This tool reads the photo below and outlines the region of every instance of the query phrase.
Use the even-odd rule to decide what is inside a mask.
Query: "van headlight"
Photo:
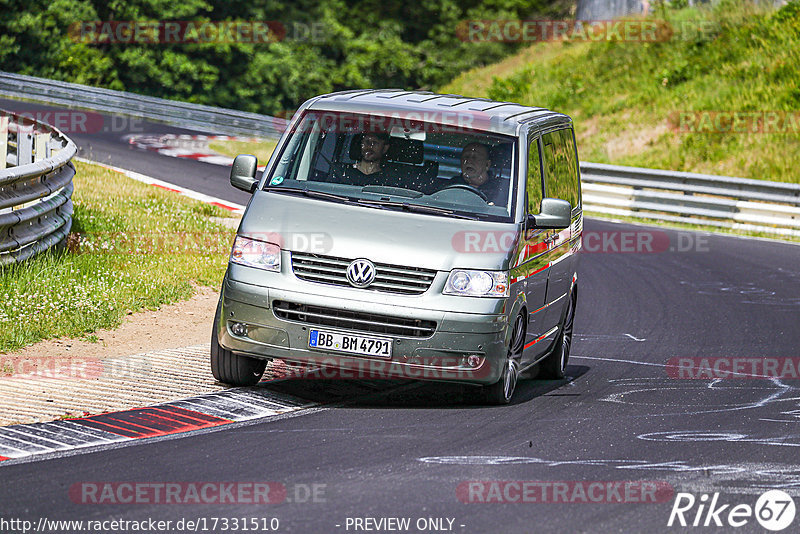
[[[507,297],[509,294],[508,277],[508,273],[504,271],[487,271],[456,269],[450,272],[443,294],[454,295],[486,297]]]
[[[279,246],[275,244],[256,240],[240,236],[236,236],[231,254],[230,261],[237,264],[266,270],[280,272],[280,260],[281,250]]]

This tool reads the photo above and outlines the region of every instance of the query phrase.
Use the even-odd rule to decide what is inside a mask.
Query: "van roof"
[[[308,109],[389,115],[401,112],[406,117],[413,112],[421,114],[420,119],[428,114],[434,122],[439,122],[439,114],[450,113],[456,116],[463,114],[471,120],[478,118],[480,125],[475,128],[502,134],[517,135],[522,124],[544,127],[552,125],[573,123],[569,116],[539,107],[532,107],[510,102],[496,101],[484,98],[474,98],[451,94],[438,94],[428,91],[408,91],[400,89],[363,89],[338,92],[319,96],[309,102]]]

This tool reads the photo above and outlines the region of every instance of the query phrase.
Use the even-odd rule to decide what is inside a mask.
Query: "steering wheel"
[[[444,191],[450,189],[460,189],[468,191],[473,193],[481,197],[484,201],[488,203],[489,201],[488,197],[484,193],[478,189],[472,186],[465,184],[455,184],[445,187],[439,191]]]

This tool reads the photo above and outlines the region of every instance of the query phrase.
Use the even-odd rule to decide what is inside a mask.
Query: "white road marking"
[[[594,357],[573,355],[571,354],[569,359],[582,359],[595,360],[625,363],[648,366],[652,366],[664,368],[666,364],[660,363],[644,362],[632,360],[617,359],[609,358]]]

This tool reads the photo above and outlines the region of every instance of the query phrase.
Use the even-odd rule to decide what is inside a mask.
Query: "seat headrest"
[[[497,174],[507,174],[510,170],[513,151],[513,143],[502,143],[495,146],[491,147],[489,156],[491,161],[491,166]]]
[[[357,161],[361,159],[361,145],[365,134],[364,133],[360,133],[354,135],[351,140],[348,152],[350,159],[354,161]],[[390,142],[390,147],[387,153],[387,158],[389,158],[389,154],[392,152],[391,145],[391,139]],[[388,138],[388,134],[384,137]]]
[[[361,143],[363,138],[363,134],[355,134],[351,140],[348,153],[351,160],[355,161],[359,161],[361,158]]]
[[[502,143],[495,146],[491,147],[489,155],[490,159],[494,165],[502,167],[511,161],[513,147],[513,143]]]

